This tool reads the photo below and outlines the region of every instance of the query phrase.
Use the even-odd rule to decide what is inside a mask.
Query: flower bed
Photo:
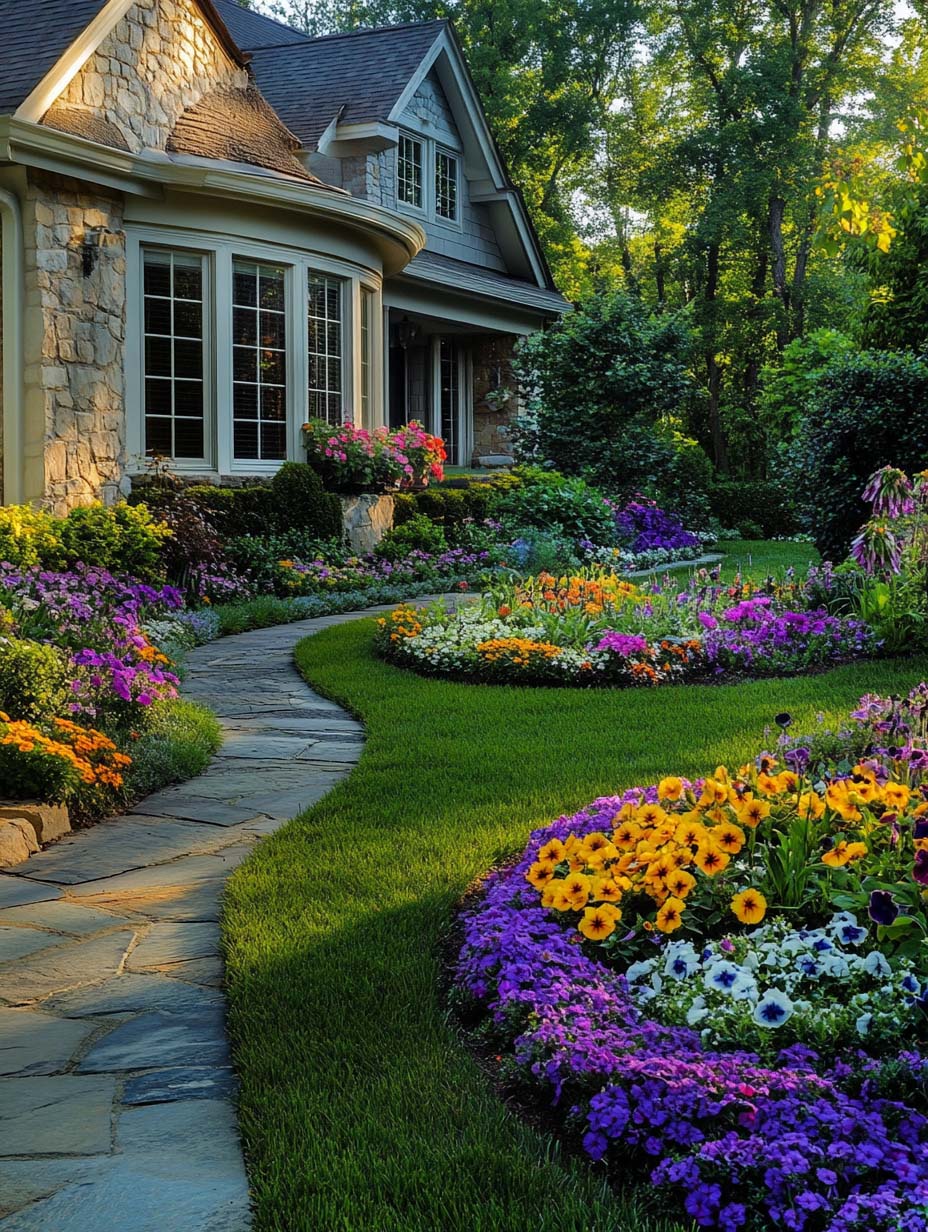
[[[805,588],[793,582],[760,590],[749,582],[722,587],[717,574],[699,571],[685,585],[670,577],[639,588],[612,574],[585,573],[559,579],[545,573],[514,584],[492,586],[482,600],[453,612],[440,605],[418,612],[405,608],[380,622],[376,645],[385,658],[423,673],[449,675],[478,681],[576,685],[657,684],[743,675],[766,676],[812,670],[876,652],[878,644],[868,627],[859,620],[833,615],[810,602]]]
[[[4,795],[72,803],[79,813],[99,814],[114,806],[131,762],[131,747],[144,734],[152,707],[176,698],[178,681],[171,660],[142,627],[145,619],[171,616],[174,625],[184,600],[175,588],[153,586],[100,569],[78,566],[66,573],[0,566],[0,777]]]
[[[733,774],[722,768],[694,784],[677,778],[603,799],[534,833],[518,862],[489,876],[483,893],[465,910],[456,978],[458,1002],[478,1015],[482,1033],[523,1098],[553,1103],[565,1130],[619,1179],[633,1166],[701,1227],[758,1231],[774,1227],[821,1232],[916,1232],[928,1220],[928,1120],[925,1116],[928,962],[925,958],[928,802],[911,760],[878,756],[815,784],[764,756]]]

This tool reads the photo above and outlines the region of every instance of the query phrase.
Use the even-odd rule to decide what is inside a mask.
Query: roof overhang
[[[137,0],[109,0],[94,18],[32,91],[16,111],[16,119],[38,122]],[[195,0],[204,18],[232,63],[243,68],[250,58],[238,48],[211,0]]]
[[[282,210],[333,223],[362,234],[373,242],[383,262],[385,275],[399,272],[426,244],[426,234],[415,221],[335,190],[320,188],[304,181],[260,169],[187,156],[172,156],[148,151],[136,154],[111,148],[39,125],[7,116],[0,118],[0,161],[55,172],[131,195],[158,198],[170,190],[214,196],[224,201],[235,200],[269,209]]]

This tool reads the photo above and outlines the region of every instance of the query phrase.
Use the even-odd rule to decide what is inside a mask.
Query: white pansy
[[[775,1029],[781,1026],[792,1017],[795,1008],[793,1003],[787,995],[778,989],[772,988],[767,991],[756,1005],[753,1015],[753,1020],[757,1025],[770,1029]]]
[[[856,1030],[861,1037],[865,1037],[868,1033],[872,1024],[873,1018],[873,1014],[868,1012],[860,1016],[856,1021]]]
[[[873,950],[866,958],[863,963],[864,970],[869,974],[874,976],[885,977],[891,975],[891,967],[883,954],[877,950]]]

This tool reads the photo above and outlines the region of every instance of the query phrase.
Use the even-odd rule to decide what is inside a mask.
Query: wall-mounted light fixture
[[[87,229],[84,234],[82,246],[82,264],[84,277],[89,277],[95,269],[103,250],[116,234],[104,226],[96,226]]]
[[[405,350],[409,347],[418,336],[419,332],[418,326],[411,322],[407,314],[395,327],[395,337],[399,346]]]

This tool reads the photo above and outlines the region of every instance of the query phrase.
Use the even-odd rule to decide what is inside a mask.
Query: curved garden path
[[[149,797],[134,812],[73,834],[0,877],[0,1226],[7,1232],[241,1232],[250,1227],[248,1188],[234,1116],[235,1086],[225,1033],[218,918],[225,879],[261,839],[320,798],[359,760],[364,730],[336,705],[314,694],[296,673],[291,652],[300,638],[363,614],[347,613],[233,636],[191,652],[184,692],[217,712],[225,734],[222,750],[202,776]]]

